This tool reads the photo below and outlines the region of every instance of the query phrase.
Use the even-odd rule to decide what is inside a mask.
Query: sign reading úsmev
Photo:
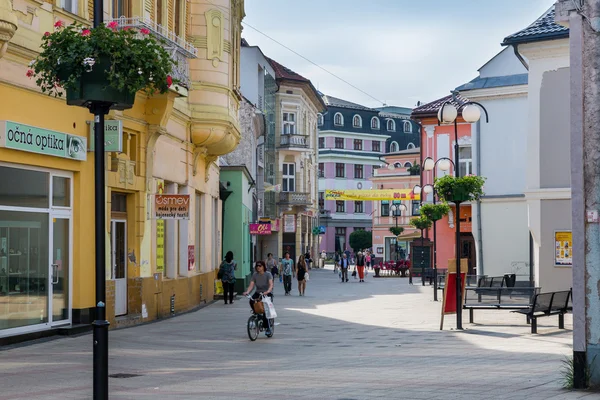
[[[87,138],[26,125],[8,121],[0,121],[0,147],[46,155],[64,158],[83,161],[87,160]]]
[[[190,218],[189,214],[190,206],[190,194],[185,194],[181,195],[177,194],[155,194],[154,209],[154,213],[155,219],[167,220],[170,219],[181,219],[186,220]]]

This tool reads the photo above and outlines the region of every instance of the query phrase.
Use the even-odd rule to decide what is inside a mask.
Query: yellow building
[[[111,112],[106,118],[114,129],[121,129],[122,152],[106,152],[107,211],[106,250],[107,315],[112,327],[147,321],[190,309],[213,298],[215,270],[220,261],[221,207],[217,158],[235,148],[240,137],[237,118],[239,102],[239,43],[244,7],[243,0],[134,0],[126,2],[106,2],[105,21],[118,16],[119,26],[144,27],[167,40],[170,51],[179,63],[173,73],[183,83],[179,91],[150,97],[138,92],[133,109]],[[93,153],[89,152],[91,115],[86,109],[66,106],[65,100],[44,95],[26,75],[27,65],[36,57],[43,33],[52,30],[56,20],[90,24],[92,2],[85,0],[57,0],[54,4],[24,0],[0,0],[0,188],[0,338],[88,323],[94,319],[94,198]],[[154,219],[154,198],[157,193],[189,195],[189,220]],[[30,133],[31,143],[21,141]],[[83,151],[74,151],[73,144],[78,144]]]

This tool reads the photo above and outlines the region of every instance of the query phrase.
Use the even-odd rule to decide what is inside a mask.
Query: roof
[[[529,26],[505,38],[502,45],[507,45],[542,41],[560,39],[569,37],[569,29],[555,22],[555,6],[553,5],[548,11]]]
[[[371,111],[376,112],[376,109],[370,108],[354,103],[341,99],[331,96],[323,94],[322,98],[326,105],[332,107],[336,107],[354,109],[360,110]]]
[[[407,107],[391,106],[385,106],[381,107],[378,107],[374,109],[381,111],[382,113],[393,114],[397,114],[409,116],[411,114],[412,110],[412,109]]]
[[[411,116],[411,118],[418,117],[422,117],[437,116],[438,111],[445,102],[450,101],[457,109],[468,101],[467,99],[459,95],[456,95],[456,101],[452,101],[452,95],[449,95],[442,98],[438,99],[426,104],[420,106],[413,109]]]
[[[303,82],[311,82],[307,79],[288,68],[271,59],[272,58],[265,57],[269,62],[273,68],[276,74],[276,79],[285,79],[298,81]]]
[[[507,76],[495,77],[484,78],[478,77],[467,83],[460,86],[455,89],[458,91],[465,91],[470,90],[491,88],[524,85],[528,85],[528,73],[512,75]]]

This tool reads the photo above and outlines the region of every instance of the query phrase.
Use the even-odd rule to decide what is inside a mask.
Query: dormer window
[[[360,116],[358,115],[354,115],[353,120],[353,127],[356,128],[361,128],[362,126],[362,120]]]
[[[335,114],[334,119],[334,125],[337,126],[343,126],[344,124],[344,122],[342,114],[338,112],[338,113]]]
[[[317,117],[318,117],[318,126],[322,126],[323,124],[323,115],[319,113]]]
[[[371,120],[371,128],[374,129],[380,129],[380,122],[378,118],[377,117],[373,117]]]
[[[409,143],[407,147],[407,149],[415,149],[415,145],[413,143]]]
[[[412,133],[412,123],[411,125],[410,121],[404,121],[403,124],[403,129],[405,133]]]
[[[399,151],[399,146],[397,142],[393,141],[390,145],[390,153],[395,153]]]
[[[388,119],[387,122],[387,131],[394,131],[396,130],[395,121],[391,119]]]

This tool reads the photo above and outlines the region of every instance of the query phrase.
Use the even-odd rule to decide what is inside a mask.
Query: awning
[[[419,231],[414,231],[414,232],[403,234],[401,234],[397,236],[397,240],[409,240],[421,238],[421,232]]]

